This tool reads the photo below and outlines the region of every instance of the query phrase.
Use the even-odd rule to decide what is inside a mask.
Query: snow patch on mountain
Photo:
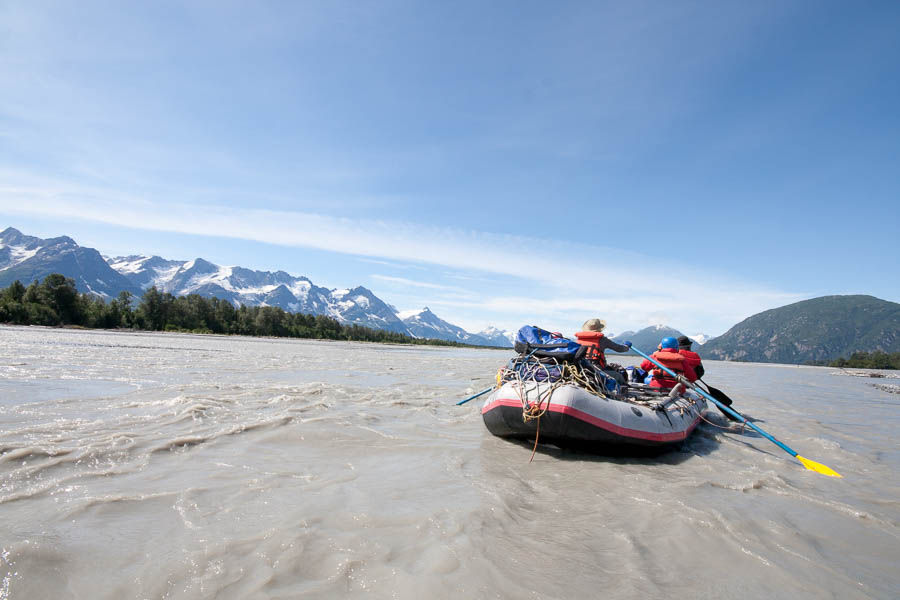
[[[10,227],[0,233],[0,271],[11,268],[31,259],[41,250],[54,240],[44,240],[30,236],[26,236],[17,230]]]
[[[310,292],[312,286],[310,281],[304,278],[300,278],[289,287],[288,286],[289,291],[298,299],[306,299]]]
[[[147,286],[148,288],[159,283],[161,284],[172,279],[181,268],[179,265],[174,265],[169,267],[161,266],[156,266],[152,268],[153,275],[150,282]],[[157,287],[162,287],[158,285]]]
[[[402,311],[398,311],[397,314],[400,319],[404,321],[416,317],[420,316],[424,311],[428,310],[427,307],[424,309],[417,309]]]
[[[2,268],[7,268],[13,266],[31,258],[38,253],[39,248],[29,249],[25,245],[13,246],[5,246],[0,243],[0,249],[6,248],[9,251],[10,263]]]
[[[145,268],[144,264],[152,258],[148,256],[136,256],[113,258],[102,256],[112,268],[122,274],[131,274],[139,272]]]

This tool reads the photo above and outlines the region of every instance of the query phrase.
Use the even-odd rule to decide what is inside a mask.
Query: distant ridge
[[[406,311],[398,314],[412,335],[420,338],[424,337],[433,338],[437,335],[442,336],[438,338],[470,344],[498,346],[496,345],[510,345],[508,341],[506,344],[497,343],[497,340],[480,334],[472,334],[459,327],[437,317],[429,308],[426,307],[418,311]]]
[[[199,257],[189,261],[171,260],[156,256],[103,257],[95,249],[83,247],[67,236],[45,239],[25,235],[11,226],[0,232],[0,289],[18,280],[27,285],[56,272],[74,280],[79,291],[110,300],[124,290],[139,296],[151,286],[177,296],[193,294],[224,299],[235,305],[276,306],[287,311],[332,317],[342,324],[354,324],[401,333],[415,337],[445,340],[477,345],[511,347],[513,334],[491,327],[473,334],[436,316],[429,308],[401,313],[363,286],[331,290],[314,285],[308,278],[280,271],[272,272],[220,266]],[[765,311],[738,323],[721,336],[699,345],[706,335],[689,336],[698,343],[693,348],[709,359],[800,364],[830,361],[858,351],[900,352],[900,304],[865,295],[820,297]],[[683,335],[678,329],[657,324],[635,332],[628,331],[612,337],[617,342],[631,341],[638,350],[653,352],[663,337]]]
[[[616,343],[623,343],[626,341],[631,341],[634,347],[646,353],[651,353],[656,350],[662,338],[667,337],[678,337],[683,334],[676,329],[665,325],[655,325],[642,329],[637,332],[627,331],[617,335],[612,338]]]
[[[856,351],[900,352],[900,304],[865,295],[835,295],[816,298],[765,311],[750,317],[734,326],[721,336],[713,339],[702,346],[702,357],[714,359],[795,364],[828,361],[847,356]]]
[[[446,340],[478,345],[511,347],[512,342],[496,329],[490,328],[483,334],[472,334],[439,318],[426,308],[407,322],[400,318],[397,310],[364,287],[331,290],[314,285],[308,278],[283,272],[256,271],[237,266],[223,267],[199,257],[189,261],[170,260],[157,256],[102,257],[97,250],[80,246],[68,236],[46,239],[28,236],[10,226],[0,233],[0,289],[18,280],[27,285],[52,273],[59,273],[74,280],[79,291],[94,294],[109,300],[126,290],[138,296],[151,287],[178,297],[192,294],[223,299],[235,305],[280,307],[286,311],[328,316],[343,324],[353,324],[400,333],[414,337]]]

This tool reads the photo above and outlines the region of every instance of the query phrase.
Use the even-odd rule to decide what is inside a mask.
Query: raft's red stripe
[[[556,405],[551,403],[548,409],[549,411],[568,415],[600,428],[622,436],[661,442],[683,440],[690,434],[700,421],[700,415],[695,419],[687,429],[681,432],[675,432],[663,434],[625,428],[601,419],[595,416],[566,405]],[[523,403],[518,399],[498,399],[482,408],[482,414],[500,406],[521,407]]]

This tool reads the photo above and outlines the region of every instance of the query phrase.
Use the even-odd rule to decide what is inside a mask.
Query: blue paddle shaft
[[[456,403],[456,405],[460,405],[464,404],[469,401],[474,399],[487,393],[493,389],[493,386],[492,386],[480,392]]]
[[[720,402],[692,383],[682,376],[678,375],[649,356],[632,346],[633,351],[642,356],[666,372],[677,380],[687,385],[696,392],[698,392],[725,412],[734,416],[741,422],[745,424],[774,443],[793,456],[797,457],[798,453],[748,420],[743,416]]]

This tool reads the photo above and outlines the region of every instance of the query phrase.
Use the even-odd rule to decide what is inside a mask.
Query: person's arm
[[[599,345],[604,349],[610,349],[616,352],[624,353],[630,351],[630,345],[619,344],[606,337],[601,337]]]
[[[691,382],[697,381],[697,376],[695,372],[694,367],[689,361],[685,360],[683,363],[684,373],[687,379]]]
[[[685,362],[690,364],[696,375],[697,379],[701,379],[706,371],[702,365],[702,358],[696,353],[691,351],[681,352],[686,357]]]

